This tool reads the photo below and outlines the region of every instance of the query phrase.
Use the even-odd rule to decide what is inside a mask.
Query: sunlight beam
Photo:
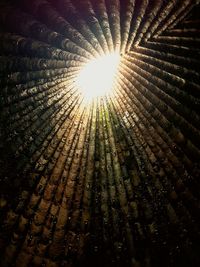
[[[96,58],[90,61],[81,69],[77,77],[76,81],[76,85],[77,85],[80,92],[84,99],[84,102],[90,102],[94,99],[99,97],[103,97],[107,95],[112,93],[113,89],[114,80],[116,77],[117,72],[119,63],[120,61],[120,55],[117,53],[111,53],[113,54],[108,54],[102,57]]]

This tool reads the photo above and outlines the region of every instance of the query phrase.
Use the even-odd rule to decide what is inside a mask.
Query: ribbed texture
[[[55,0],[13,1],[0,2],[0,125],[1,129],[0,136],[0,190],[1,194],[0,203],[0,251],[2,267],[28,267],[45,266],[50,267],[97,266],[108,267],[112,266],[143,267],[183,267],[200,266],[199,250],[200,230],[200,189],[199,185],[200,167],[200,103],[199,64],[200,56],[199,1],[185,0]],[[121,55],[119,70],[115,81],[113,97],[108,96],[97,99],[87,106],[82,106],[82,98],[74,82],[80,70],[90,59],[113,52],[118,51]]]

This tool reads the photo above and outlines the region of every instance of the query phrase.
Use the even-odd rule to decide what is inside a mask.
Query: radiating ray
[[[200,58],[199,1],[185,0],[162,1],[158,0],[18,0],[1,0],[0,5],[0,144],[1,151],[0,162],[0,263],[1,267],[78,266],[177,267],[200,266],[198,241],[200,237],[199,224],[200,192],[199,188],[200,138],[200,105],[199,64]],[[87,104],[77,85],[77,80],[84,71],[84,66],[115,53],[120,58],[114,80],[110,83],[113,94],[99,92],[111,74],[107,75],[111,68],[108,61],[95,73],[95,64],[89,69],[84,86],[86,91],[90,85],[93,96]]]

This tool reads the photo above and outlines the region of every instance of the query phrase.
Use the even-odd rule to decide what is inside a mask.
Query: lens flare
[[[117,72],[120,60],[120,55],[117,53],[113,53],[97,58],[96,58],[88,62],[80,71],[78,75],[76,80],[76,84],[78,88],[84,99],[84,102],[90,102],[94,99],[98,97],[102,97],[112,93],[113,89],[114,81],[116,77]]]

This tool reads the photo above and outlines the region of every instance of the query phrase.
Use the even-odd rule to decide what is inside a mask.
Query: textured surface
[[[200,102],[199,67],[200,53],[199,6],[198,1],[186,0],[87,0],[26,0],[16,1],[0,1],[0,128],[0,154],[0,214],[0,251],[2,267],[24,267],[28,266],[67,267],[79,266],[176,267],[200,266],[199,252],[200,248],[200,204],[199,199],[200,123],[199,118]],[[81,106],[81,96],[74,84],[74,80],[79,70],[87,60],[115,50],[122,54],[118,76],[115,82],[115,96],[99,99],[86,107]]]

